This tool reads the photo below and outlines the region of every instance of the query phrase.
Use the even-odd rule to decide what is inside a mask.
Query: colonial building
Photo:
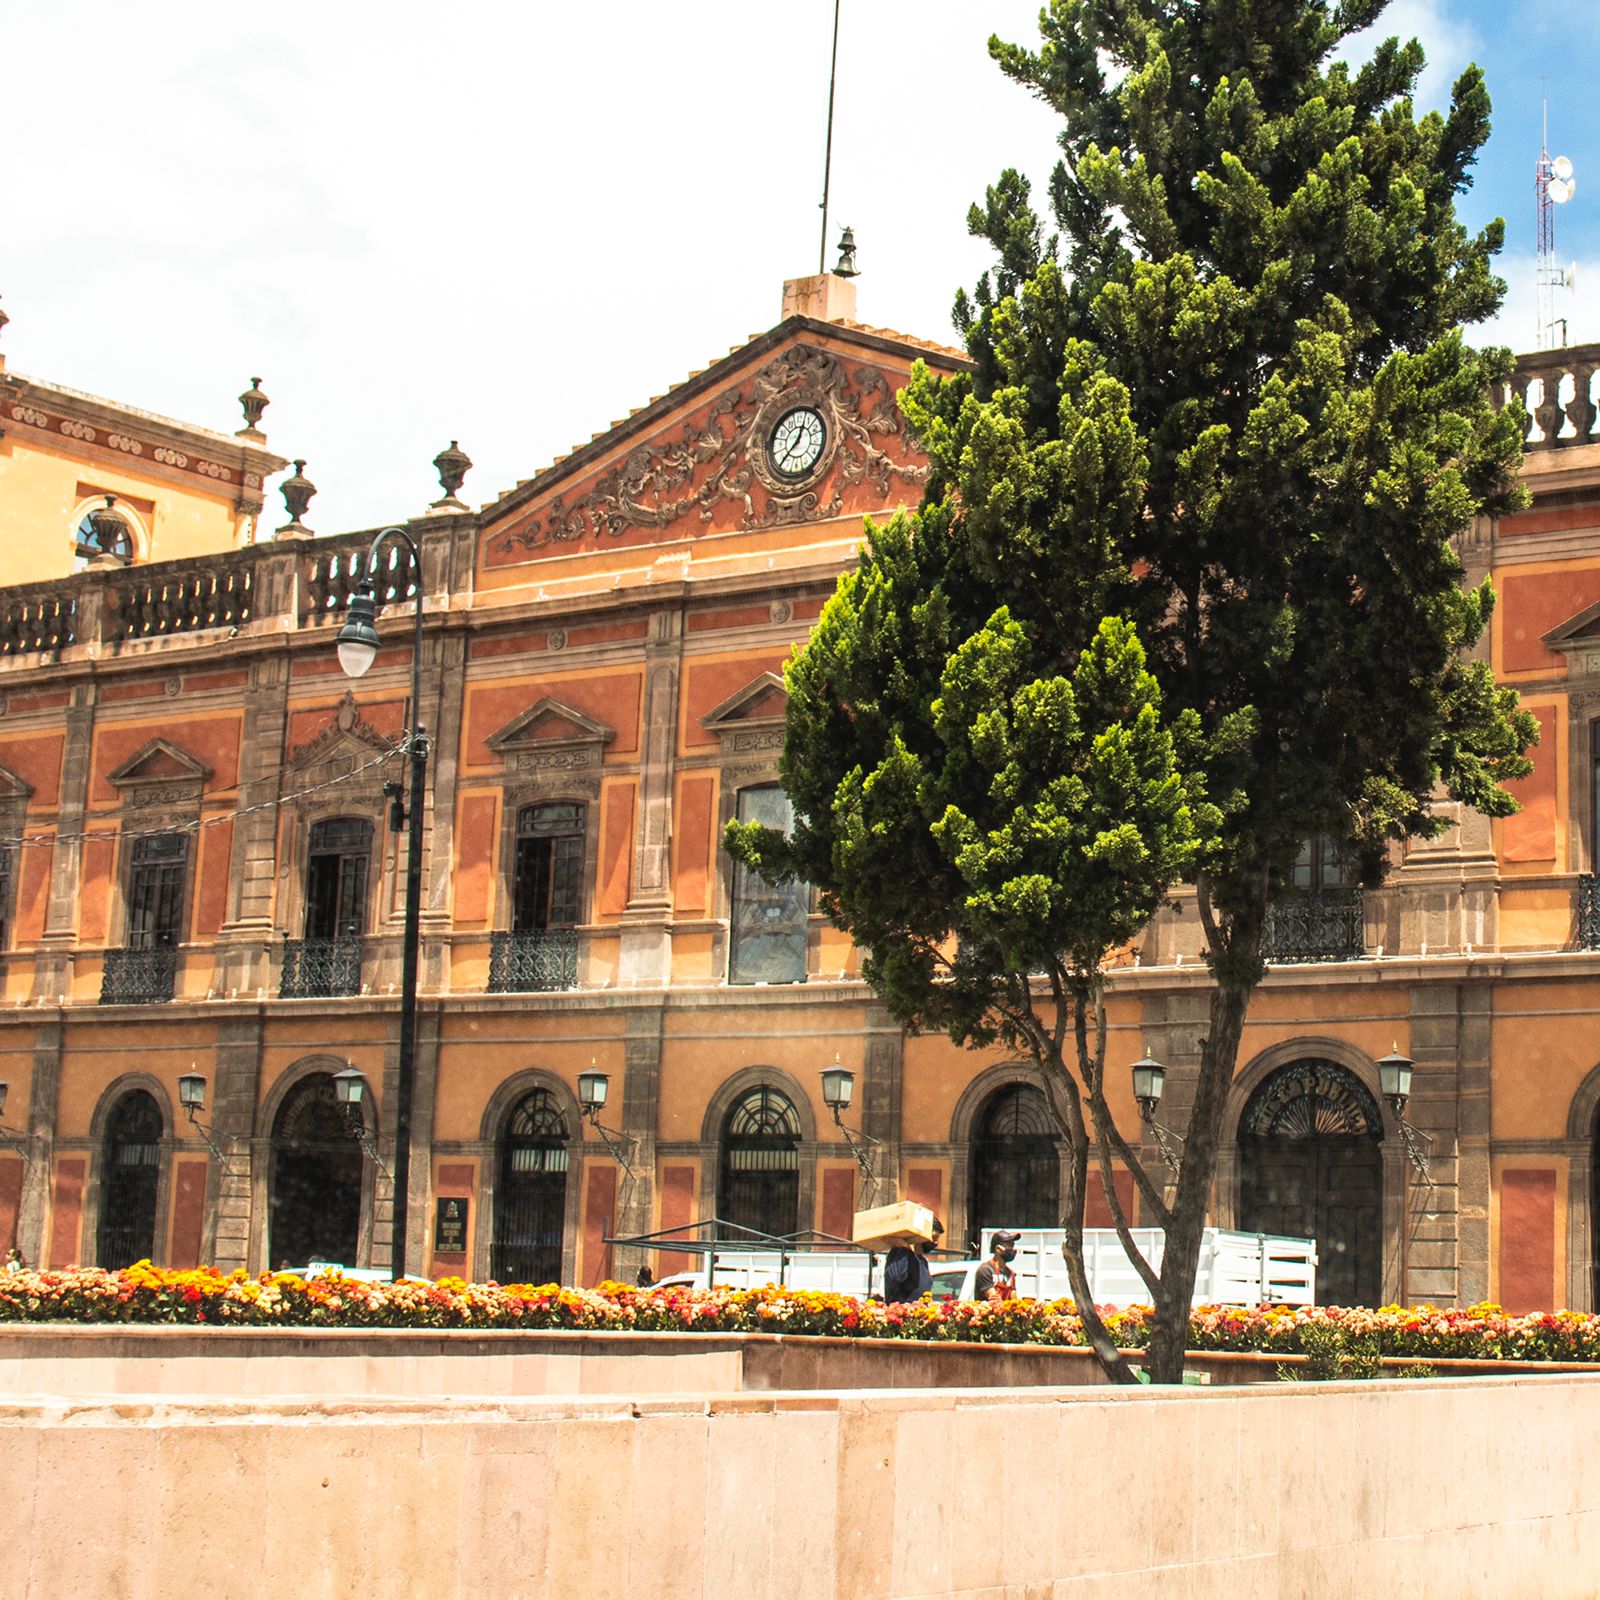
[[[390,827],[403,732],[420,723],[430,739],[407,1257],[429,1273],[595,1282],[642,1259],[606,1241],[717,1216],[774,1231],[846,1231],[866,1181],[820,1090],[834,1059],[855,1073],[874,1195],[930,1202],[959,1241],[984,1224],[1056,1221],[1060,1151],[1028,1068],[901,1032],[859,981],[855,951],[799,891],[772,891],[734,868],[717,841],[730,816],[781,822],[782,667],[853,557],[863,518],[917,503],[923,468],[893,400],[915,360],[956,371],[962,352],[857,322],[852,284],[830,275],[787,284],[780,322],[475,513],[458,499],[465,455],[441,451],[442,499],[406,527],[422,553],[416,577],[394,545],[369,575],[370,532],[313,538],[303,462],[282,488],[291,515],[274,534],[257,525],[263,479],[287,464],[264,450],[260,385],[243,395],[247,427],[230,439],[0,371],[0,919],[1,1237],[48,1264],[386,1262],[391,1235],[406,834]],[[1214,1205],[1219,1223],[1318,1234],[1326,1299],[1594,1305],[1592,1221],[1600,1053],[1593,865],[1600,791],[1600,445],[1590,391],[1600,348],[1529,357],[1516,381],[1531,403],[1530,513],[1472,529],[1462,554],[1500,586],[1493,661],[1540,718],[1544,737],[1516,819],[1454,815],[1443,838],[1407,850],[1384,889],[1362,894],[1313,843],[1272,929],[1277,961],[1251,1012]],[[1126,1067],[1147,1048],[1170,1069],[1161,1122],[1181,1133],[1207,991],[1195,918],[1180,902],[1113,979],[1112,1034],[1124,1127],[1137,1127]],[[377,585],[384,645],[366,677],[345,679],[333,643],[348,598],[365,576]],[[1407,1138],[1380,1092],[1374,1061],[1395,1045],[1417,1061]],[[609,1076],[603,1130],[581,1114],[579,1073]],[[412,616],[423,617],[420,705],[410,705]],[[358,1108],[335,1101],[335,1073],[360,1074]],[[182,1076],[205,1079],[205,1109],[185,1114]]]

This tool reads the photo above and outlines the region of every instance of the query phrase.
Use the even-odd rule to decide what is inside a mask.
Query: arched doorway
[[[497,1282],[538,1285],[559,1282],[562,1274],[567,1182],[569,1167],[569,1135],[563,1111],[550,1091],[536,1087],[513,1107],[499,1139],[491,1264],[491,1275]]]
[[[717,1215],[721,1221],[773,1235],[787,1235],[799,1231],[799,1149],[802,1128],[794,1105],[780,1090],[761,1083],[742,1095],[727,1114],[721,1136]]]
[[[1277,1070],[1258,1086],[1247,1103],[1239,1127],[1240,1198],[1239,1227],[1244,1231],[1315,1238],[1318,1256],[1317,1303],[1376,1307],[1382,1300],[1382,1122],[1375,1098],[1351,1071],[1326,1059],[1303,1059]]]
[[[350,1266],[357,1264],[365,1159],[356,1128],[362,1108],[345,1108],[338,1103],[331,1073],[308,1074],[286,1097],[274,1122],[269,1210],[269,1258],[272,1266],[303,1267],[316,1260]]]
[[[1053,1228],[1060,1225],[1060,1160],[1056,1132],[1043,1092],[1033,1085],[1016,1081],[997,1090],[985,1102],[976,1121],[971,1156],[969,1231],[975,1241],[986,1227]]]
[[[152,1094],[136,1088],[122,1095],[108,1116],[103,1146],[97,1260],[100,1267],[112,1271],[154,1256],[163,1126],[162,1114]]]

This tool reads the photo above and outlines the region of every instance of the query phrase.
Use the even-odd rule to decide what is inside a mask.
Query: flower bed
[[[286,1327],[522,1329],[760,1333],[1067,1346],[1083,1345],[1082,1326],[1070,1301],[985,1304],[948,1300],[889,1306],[836,1294],[782,1289],[641,1289],[610,1282],[595,1289],[467,1283],[459,1279],[368,1284],[331,1276],[308,1280],[289,1274],[223,1274],[210,1268],[174,1272],[143,1262],[118,1273],[91,1269],[0,1272],[0,1323],[116,1323]],[[1333,1330],[1382,1356],[1470,1359],[1600,1361],[1600,1317],[1564,1311],[1512,1316],[1487,1303],[1464,1310],[1420,1308],[1197,1308],[1191,1322],[1190,1350],[1304,1354],[1303,1329]],[[1144,1346],[1150,1312],[1135,1307],[1105,1312],[1114,1339],[1126,1349]]]

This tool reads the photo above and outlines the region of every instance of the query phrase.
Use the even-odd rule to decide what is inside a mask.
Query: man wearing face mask
[[[978,1301],[997,1303],[1011,1300],[1015,1295],[1015,1274],[1010,1264],[1015,1257],[1019,1234],[1005,1230],[997,1230],[991,1237],[991,1257],[980,1266],[975,1276],[974,1294]]]

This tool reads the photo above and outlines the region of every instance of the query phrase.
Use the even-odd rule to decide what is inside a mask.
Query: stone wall
[[[1383,1592],[1551,1600],[1592,1595],[1600,1558],[1600,1480],[1578,1469],[1600,1424],[1600,1380],[1552,1377],[1178,1391],[1046,1389],[531,1401],[0,1401],[0,1493],[11,1508],[7,1592],[31,1600],[104,1596],[158,1600],[181,1572],[215,1596],[258,1594],[264,1581],[306,1597],[394,1594],[458,1597],[699,1596],[1105,1600],[1160,1596],[1337,1600]]]

